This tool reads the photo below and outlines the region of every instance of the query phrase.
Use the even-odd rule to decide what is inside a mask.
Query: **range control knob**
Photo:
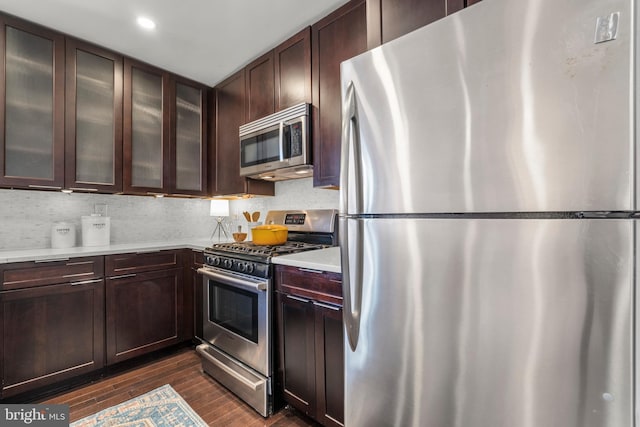
[[[246,272],[248,273],[252,273],[254,270],[254,265],[250,263],[248,263],[244,266],[246,267]]]
[[[223,262],[223,265],[224,267],[229,269],[233,267],[233,261],[229,259],[225,259]]]
[[[245,272],[248,264],[246,263],[238,263],[238,270],[241,272]]]

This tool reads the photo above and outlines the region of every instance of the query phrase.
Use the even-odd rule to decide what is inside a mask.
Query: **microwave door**
[[[281,126],[278,124],[266,129],[241,137],[240,160],[240,165],[243,175],[261,172],[265,170],[269,164],[280,162],[281,154],[280,142],[281,134]]]

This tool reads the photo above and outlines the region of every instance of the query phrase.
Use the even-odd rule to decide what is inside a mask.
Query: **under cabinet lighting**
[[[62,189],[61,192],[66,194],[70,194],[74,191],[70,189]]]
[[[139,16],[137,19],[137,24],[143,28],[147,30],[153,30],[156,26],[155,22],[148,18],[147,17]]]

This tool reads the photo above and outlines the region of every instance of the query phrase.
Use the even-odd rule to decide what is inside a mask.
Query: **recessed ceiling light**
[[[138,25],[145,29],[150,30],[154,29],[156,26],[155,22],[148,18],[147,17],[139,16],[137,20]]]

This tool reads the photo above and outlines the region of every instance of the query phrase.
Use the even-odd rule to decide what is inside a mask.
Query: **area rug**
[[[165,385],[147,393],[72,423],[69,427],[114,427],[118,426],[125,427],[178,427],[207,427],[207,425],[170,385]]]

